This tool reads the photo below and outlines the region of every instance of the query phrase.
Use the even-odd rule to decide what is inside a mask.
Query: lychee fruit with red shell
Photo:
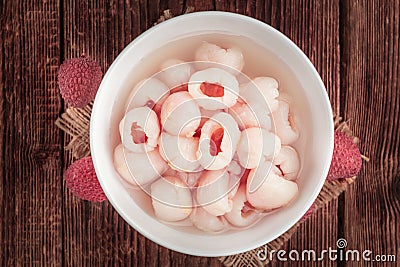
[[[80,57],[67,60],[60,66],[58,74],[58,83],[61,94],[66,103],[75,108],[82,108],[94,99],[102,79],[102,72],[98,63],[84,55]]]

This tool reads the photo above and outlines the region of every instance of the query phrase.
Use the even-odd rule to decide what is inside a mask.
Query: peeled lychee
[[[102,72],[100,67],[97,62],[94,61],[83,55],[79,58],[74,58],[66,61],[60,66],[58,74],[58,82],[61,95],[68,104],[73,107],[79,108],[83,107],[93,100],[96,94],[102,79]]]
[[[334,180],[342,178],[346,178],[351,177],[357,175],[360,170],[362,163],[362,158],[359,149],[349,136],[344,133],[340,131],[335,131],[334,140],[334,149],[330,168],[327,179],[330,180]]]
[[[78,197],[82,199],[92,201],[99,202],[103,201],[107,199],[101,187],[97,177],[95,171],[92,160],[92,157],[89,156],[81,159],[73,163],[67,170],[65,174],[66,185],[73,194]]]

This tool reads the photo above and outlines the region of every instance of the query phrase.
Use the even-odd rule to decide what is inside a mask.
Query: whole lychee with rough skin
[[[334,148],[331,165],[329,170],[327,180],[333,180],[355,176],[359,173],[362,163],[362,158],[359,149],[352,139],[344,133],[340,131],[335,131],[334,140]]]
[[[93,100],[96,94],[102,79],[102,72],[98,63],[83,55],[80,57],[67,60],[60,66],[58,74],[58,83],[61,94],[63,98],[70,106],[78,108],[83,107]]]
[[[95,171],[92,160],[92,157],[89,156],[74,162],[67,170],[65,174],[66,185],[73,194],[78,197],[82,199],[97,202],[103,201],[107,199],[101,187],[97,177]]]

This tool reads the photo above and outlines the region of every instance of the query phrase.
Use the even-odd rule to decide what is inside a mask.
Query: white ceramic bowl
[[[108,199],[121,216],[140,233],[155,242],[170,249],[184,253],[202,256],[218,256],[235,254],[256,248],[278,237],[296,223],[309,208],[319,194],[329,169],[333,148],[333,122],[331,108],[324,84],[310,61],[296,45],[281,33],[268,25],[252,18],[236,14],[223,12],[199,12],[173,18],[150,29],[131,42],[115,60],[105,75],[96,97],[92,112],[90,129],[91,151],[97,175]],[[141,61],[163,44],[182,37],[210,31],[247,37],[273,52],[294,74],[300,85],[294,93],[297,99],[303,125],[302,134],[305,140],[299,149],[302,156],[303,166],[299,182],[300,192],[296,200],[288,206],[266,217],[251,228],[240,231],[230,231],[220,234],[209,234],[194,230],[186,230],[165,225],[152,216],[147,203],[140,203],[136,192],[132,192],[123,185],[113,165],[113,150],[118,142],[118,124],[123,114],[125,101],[136,69],[140,67]]]

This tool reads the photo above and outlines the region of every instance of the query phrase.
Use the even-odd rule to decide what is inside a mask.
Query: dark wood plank
[[[327,89],[334,112],[340,113],[340,60],[339,37],[339,1],[319,1],[307,0],[305,1],[273,1],[271,11],[271,25],[282,32],[298,45],[309,58],[316,68],[320,75]]]
[[[118,265],[145,266],[220,266],[217,259],[190,256],[167,250],[146,239],[125,223],[108,203],[92,204],[76,199],[63,185],[62,172],[72,161],[68,153],[60,153],[63,137],[68,143],[68,137],[60,135],[53,122],[62,109],[56,82],[57,68],[60,63],[60,54],[65,58],[76,57],[85,53],[99,62],[105,71],[122,49],[138,35],[153,25],[164,9],[170,8],[173,14],[179,15],[189,6],[194,6],[196,10],[224,10],[249,15],[270,24],[290,37],[305,53],[315,65],[327,87],[333,108],[347,119],[361,141],[361,149],[372,161],[364,166],[359,178],[339,201],[332,202],[306,222],[284,247],[285,251],[309,249],[321,250],[336,246],[337,237],[346,237],[350,249],[370,249],[376,254],[400,254],[399,218],[400,208],[399,125],[400,94],[399,85],[399,39],[400,5],[399,1],[315,1],[237,0],[233,1],[207,0],[154,1],[148,0],[87,1],[65,0],[60,8],[59,1],[0,1],[1,23],[0,48],[0,119],[4,128],[0,131],[0,213],[0,266],[28,265],[109,266]],[[300,266],[320,265],[312,262],[296,262]],[[354,261],[338,265],[358,266]],[[292,265],[275,261],[273,266]],[[325,261],[324,266],[331,266],[337,263]]]
[[[310,59],[316,67],[326,85],[332,104],[337,113],[340,113],[340,60],[339,37],[339,3],[335,1],[295,1],[284,2],[276,1],[255,1],[237,1],[235,2],[217,1],[216,6],[217,10],[224,10],[243,14],[255,17],[271,25],[284,33],[296,43],[305,53]],[[300,250],[313,248],[318,252],[331,246],[335,247],[337,238],[337,210],[338,202],[334,201],[321,210],[313,217],[302,225],[298,231],[283,248],[287,251],[294,249]],[[271,265],[274,266],[289,266],[293,264],[289,262],[284,264],[275,260]],[[326,259],[323,263],[327,266],[334,265]],[[310,266],[310,262],[304,262],[302,266]],[[318,262],[313,265],[317,266],[322,263]]]
[[[308,57],[314,65],[319,73],[326,87],[333,108],[336,113],[340,113],[340,59],[339,36],[339,2],[330,0],[324,1],[318,1],[308,0],[306,1],[272,1],[270,22],[272,26],[278,29],[290,38],[293,42],[297,44]],[[313,249],[318,252],[329,247],[335,248],[338,235],[338,221],[337,217],[338,207],[338,202],[334,201],[321,210],[309,220],[302,224],[299,229],[284,247],[283,249],[287,251],[294,249],[301,252],[302,250]],[[297,262],[297,266],[332,266],[337,264],[326,259],[322,262]],[[271,266],[291,266],[293,262],[280,262],[275,259]]]
[[[0,70],[1,68],[0,75],[0,121],[2,126],[5,125],[5,121],[4,110],[6,100],[5,99],[4,87],[5,79],[4,73],[5,67],[5,45],[6,32],[10,32],[10,25],[6,25],[6,17],[4,16],[5,8],[3,2],[0,2],[0,26],[3,30],[1,31],[0,38],[0,43],[1,47],[0,52],[0,63],[1,61]],[[5,183],[4,178],[6,171],[4,167],[5,165],[4,150],[7,145],[4,139],[4,128],[0,132],[0,182],[0,213],[5,214],[7,213],[5,202],[6,199],[5,194]],[[0,251],[0,264],[5,265],[7,260],[8,262],[9,252],[7,246],[1,242],[2,249]],[[5,227],[5,221],[2,219],[0,219],[0,240],[5,240]]]
[[[94,204],[81,201],[72,196],[67,189],[64,189],[65,222],[64,227],[65,236],[64,241],[65,251],[64,264],[76,266],[84,265],[103,266],[123,265],[134,266],[175,266],[183,264],[196,265],[209,265],[213,262],[214,267],[220,265],[217,259],[212,260],[205,258],[193,257],[170,251],[154,243],[135,231],[121,218],[109,203]],[[132,1],[115,1],[111,2],[103,1],[71,1],[64,1],[64,18],[65,58],[77,57],[84,52],[99,62],[105,72],[115,58],[129,42],[156,22],[163,10],[170,8],[173,13],[178,15],[184,11],[183,0],[180,6],[175,3],[170,6],[168,1],[157,2],[140,0]],[[72,160],[67,152],[65,166],[66,168]],[[104,27],[93,26],[89,25],[104,25]]]
[[[62,254],[61,181],[61,142],[60,133],[54,123],[61,110],[61,104],[56,79],[59,62],[59,8],[58,1],[1,1],[2,40],[1,45],[1,105],[2,129],[1,140],[6,144],[1,146],[1,166],[2,172],[0,186],[1,197],[0,206],[1,213],[0,226],[1,237],[0,242],[1,251],[0,266],[61,265]]]
[[[215,7],[217,11],[223,11],[236,12],[236,1],[232,1],[216,0],[215,3]]]
[[[216,6],[215,5],[216,0],[186,0],[186,7],[194,7],[195,11],[208,11],[215,10]]]
[[[216,10],[221,11],[227,11],[241,14],[257,18],[258,19],[264,19],[265,15],[263,11],[265,10],[264,5],[265,1],[263,0],[252,1],[250,0],[242,0],[230,1],[216,0],[215,2],[215,6]],[[256,11],[258,11],[258,14],[256,14]]]
[[[165,10],[169,9],[174,16],[182,14],[185,12],[185,8],[186,8],[184,4],[185,1],[183,0],[166,0],[162,1],[159,1],[159,7],[160,15],[162,15],[162,12]]]
[[[241,14],[253,17],[255,16],[255,11],[257,8],[255,1],[249,0],[242,0],[230,1],[216,0],[215,3],[216,9],[220,11],[227,11]],[[259,7],[262,1],[257,1],[258,7]]]
[[[399,67],[400,59],[399,41],[400,5],[399,1],[360,1],[348,2],[344,1],[342,8],[343,25],[351,25],[351,27],[343,27],[342,56],[342,84],[343,106],[345,118],[351,122],[356,135],[360,137],[360,149],[371,158],[371,162],[364,165],[360,176],[356,183],[344,195],[345,203],[344,212],[343,237],[347,239],[349,248],[370,249],[374,254],[391,254],[400,255],[400,223],[400,201],[399,190],[400,168],[399,164],[400,146],[399,130],[400,126],[400,88],[399,83],[400,71]],[[357,266],[354,262],[348,266]],[[388,264],[385,266],[397,266]]]
[[[68,266],[79,266],[83,265],[96,266],[107,266],[127,264],[131,266],[137,266],[145,262],[145,246],[142,251],[138,251],[138,240],[136,232],[123,221],[109,203],[87,203],[76,198],[64,187],[64,215],[65,221],[64,226],[64,245],[65,249],[64,264]],[[64,1],[64,37],[65,41],[64,48],[65,58],[76,57],[84,53],[99,62],[104,72],[123,48],[140,33],[140,27],[147,28],[147,13],[142,11],[142,7],[146,8],[146,2],[143,6],[143,1],[133,1],[129,2],[123,1]],[[73,161],[67,152],[65,158],[65,169]],[[65,144],[70,140],[66,139]]]

